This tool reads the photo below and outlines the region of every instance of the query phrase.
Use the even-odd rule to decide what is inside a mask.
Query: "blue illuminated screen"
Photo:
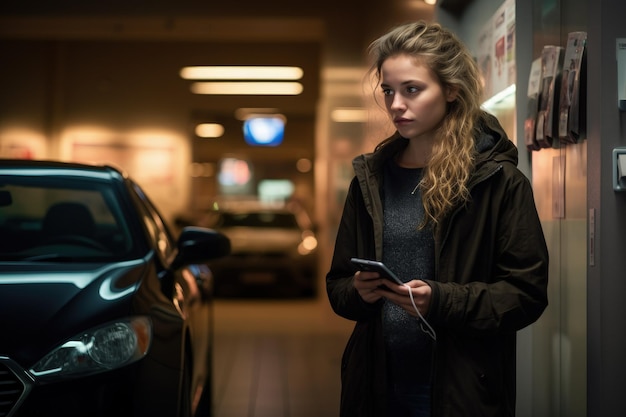
[[[247,143],[252,146],[277,146],[281,144],[283,140],[285,124],[283,119],[279,117],[252,117],[244,121],[243,128],[244,138]]]

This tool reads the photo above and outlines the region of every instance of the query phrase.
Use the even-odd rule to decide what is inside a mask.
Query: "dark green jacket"
[[[432,297],[427,319],[437,333],[434,356],[432,417],[506,417],[515,415],[516,332],[537,320],[547,306],[548,254],[529,181],[517,168],[517,149],[508,139],[496,119],[485,112],[480,121],[481,134],[476,140],[477,156],[475,169],[469,183],[472,200],[456,209],[434,229],[436,275],[425,281],[432,287]],[[353,162],[356,175],[350,185],[337,235],[331,267],[326,278],[329,299],[335,313],[356,323],[342,359],[341,417],[385,416],[386,374],[380,303],[366,304],[353,287],[354,268],[348,260],[353,257],[382,260],[383,216],[381,194],[384,161],[401,151],[409,141],[398,136],[377,152],[357,157]]]

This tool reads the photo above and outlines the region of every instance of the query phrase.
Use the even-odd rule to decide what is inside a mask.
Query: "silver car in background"
[[[255,201],[233,201],[214,204],[212,211],[208,212],[202,225],[219,231],[229,238],[231,243],[231,255],[211,261],[210,265],[215,277],[215,292],[217,296],[253,297],[258,296],[295,297],[311,297],[316,296],[318,268],[318,243],[313,224],[304,209],[294,204],[274,204]]]

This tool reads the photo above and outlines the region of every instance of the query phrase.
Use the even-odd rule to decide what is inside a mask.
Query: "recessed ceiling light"
[[[301,67],[283,66],[190,66],[182,68],[179,75],[184,79],[199,80],[300,80],[303,76],[303,71]]]
[[[229,95],[298,95],[302,93],[303,87],[301,83],[295,82],[246,82],[196,82],[191,85],[191,91],[196,94]]]
[[[204,138],[216,138],[221,137],[224,133],[224,128],[221,124],[215,123],[201,123],[196,126],[195,130],[196,136]]]
[[[337,108],[331,111],[331,119],[336,122],[366,122],[368,117],[368,113],[366,109],[362,108]]]

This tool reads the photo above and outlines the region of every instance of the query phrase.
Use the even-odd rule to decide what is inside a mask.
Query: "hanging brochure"
[[[559,138],[562,143],[577,143],[585,131],[586,117],[585,110],[586,96],[585,51],[587,35],[586,32],[572,32],[568,36],[563,65],[561,87],[559,105]]]
[[[564,48],[557,46],[544,46],[541,57],[542,67],[541,90],[539,98],[539,110],[537,119],[536,134],[536,140],[540,147],[547,148],[554,146],[558,146],[558,109],[560,79],[563,62]]]
[[[539,88],[541,80],[541,58],[537,58],[532,62],[530,71],[527,94],[528,97],[526,118],[524,124],[524,132],[526,148],[530,151],[535,151],[541,149],[536,139],[536,125],[538,109],[539,95]]]
[[[618,108],[622,111],[626,111],[626,38],[616,38],[616,50],[617,66],[618,96]]]

